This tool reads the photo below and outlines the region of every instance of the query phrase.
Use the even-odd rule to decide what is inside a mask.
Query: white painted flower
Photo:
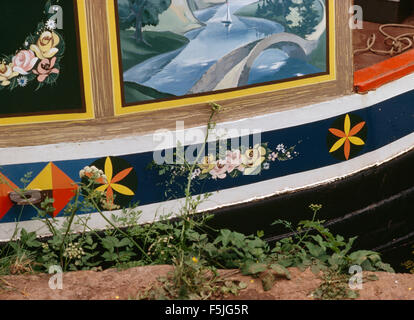
[[[279,144],[276,148],[276,150],[281,152],[284,153],[285,151],[285,145],[283,144]]]
[[[263,166],[264,171],[265,170],[269,170],[270,166],[270,164],[268,163],[264,163]]]
[[[56,21],[54,20],[49,19],[46,23],[46,28],[50,30],[55,30],[57,26],[56,25]]]
[[[17,77],[17,82],[20,87],[25,87],[27,85],[28,81],[27,77],[23,76],[18,78]]]

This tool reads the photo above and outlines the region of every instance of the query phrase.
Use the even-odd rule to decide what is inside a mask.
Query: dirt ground
[[[49,286],[49,280],[52,275],[44,274],[9,276],[0,277],[0,300],[119,300],[132,299],[156,281],[158,277],[164,275],[171,270],[171,266],[148,266],[119,271],[115,269],[106,270],[101,272],[89,271],[69,272],[62,275],[63,290],[52,290]],[[238,296],[232,296],[227,299],[248,300],[312,300],[311,292],[319,286],[322,281],[309,270],[303,272],[293,268],[289,270],[292,276],[291,280],[280,279],[270,291],[263,291],[260,280],[236,274],[232,271],[223,271],[224,275],[231,273],[230,278],[243,281],[248,285],[246,289],[242,290]],[[366,300],[414,300],[414,274],[391,274],[377,271],[376,275],[380,280],[364,282],[359,299]]]

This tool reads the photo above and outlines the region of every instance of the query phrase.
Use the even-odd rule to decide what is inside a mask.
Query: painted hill
[[[142,30],[149,31],[170,31],[182,35],[191,30],[199,28],[203,26],[203,23],[198,20],[194,15],[190,8],[187,0],[172,0],[170,8],[164,12],[159,16],[159,24],[156,26],[147,26]]]

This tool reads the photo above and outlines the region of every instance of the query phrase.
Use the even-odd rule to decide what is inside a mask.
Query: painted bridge
[[[189,93],[195,93],[213,91],[222,89],[242,86],[247,85],[250,71],[253,64],[257,57],[264,51],[269,48],[278,44],[292,44],[297,48],[289,54],[303,58],[309,55],[317,46],[317,41],[313,40],[306,40],[294,34],[288,33],[278,33],[257,41],[252,42],[231,52],[219,60],[213,65],[209,69],[202,77],[192,88]]]
[[[285,32],[271,35],[265,38],[250,43],[229,53],[212,65],[202,77],[190,90],[188,94],[213,91],[243,86],[247,85],[250,71],[253,64],[257,57],[265,50],[278,44],[286,44],[290,45],[289,55],[298,57],[305,58],[317,47],[319,39],[326,29],[326,8],[324,2],[319,0],[323,10],[321,22],[316,26],[315,31],[304,39],[294,34]]]

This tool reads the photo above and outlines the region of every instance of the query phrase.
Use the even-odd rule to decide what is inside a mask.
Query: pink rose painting
[[[32,70],[39,59],[38,59],[32,51],[28,50],[22,50],[15,55],[12,60],[13,66],[13,71],[18,73],[22,75],[28,75],[31,70]]]
[[[236,150],[232,151],[228,150],[227,152],[226,150],[226,155],[227,169],[230,174],[234,169],[238,169],[240,171],[243,171],[244,168],[241,165],[242,163],[241,153],[240,150]],[[239,168],[241,167],[241,170]]]
[[[40,82],[44,82],[51,73],[59,74],[59,70],[57,68],[53,68],[56,62],[56,57],[54,57],[50,60],[48,59],[44,59],[37,65],[37,70],[33,70],[34,74],[38,75],[37,80]]]
[[[219,160],[218,162],[217,160],[216,166],[209,172],[211,175],[213,179],[218,179],[216,178],[222,179],[226,178],[227,169],[228,169],[226,160]]]

